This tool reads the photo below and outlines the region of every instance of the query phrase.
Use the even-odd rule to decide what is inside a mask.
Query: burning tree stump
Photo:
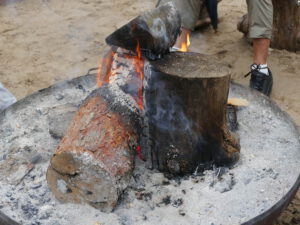
[[[154,168],[173,174],[184,174],[193,172],[204,165],[213,164],[220,166],[229,165],[235,162],[239,159],[239,152],[240,148],[239,143],[231,134],[226,124],[226,108],[229,89],[230,76],[230,72],[228,68],[214,60],[212,57],[194,53],[174,53],[165,56],[162,60],[152,62],[152,72],[146,76],[148,84],[145,89],[146,114],[148,118],[150,147],[150,153],[148,158],[151,162]]]
[[[273,26],[273,33],[271,43],[271,47],[279,49],[285,49],[291,51],[300,51],[300,6],[296,4],[296,0],[288,0],[284,1],[280,0],[273,0],[274,13]],[[243,33],[247,36],[248,32],[248,15],[244,15],[241,19],[238,24],[238,30]]]
[[[104,211],[111,211],[115,206],[120,195],[127,185],[131,178],[131,174],[133,167],[134,150],[137,145],[137,135],[135,132],[138,128],[139,124],[138,109],[133,99],[124,93],[117,86],[106,85],[92,92],[84,101],[79,110],[74,117],[68,130],[58,147],[52,159],[47,172],[47,181],[53,193],[57,199],[63,202],[87,203]]]

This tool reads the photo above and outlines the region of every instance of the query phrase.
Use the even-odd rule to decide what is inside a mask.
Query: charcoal
[[[175,7],[172,3],[168,3],[156,8],[148,11],[132,20],[131,21],[114,32],[106,38],[106,43],[110,45],[121,47],[130,50],[135,51],[139,43],[142,52],[144,56],[150,59],[158,58],[162,55],[169,52],[170,47],[171,47],[175,44],[177,37],[180,33],[181,24],[181,20],[180,16]]]

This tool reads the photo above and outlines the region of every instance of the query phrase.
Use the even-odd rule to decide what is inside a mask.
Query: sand
[[[41,0],[14,0],[8,1],[0,0],[0,67],[0,81],[19,99],[59,81],[83,75],[91,68],[97,67],[104,50],[107,48],[104,41],[105,37],[117,28],[146,9],[154,8],[155,0]],[[251,46],[248,45],[242,34],[235,30],[237,21],[246,11],[246,2],[239,0],[223,0],[220,5],[219,12],[222,20],[219,26],[219,30],[216,35],[210,27],[193,33],[191,40],[192,44],[190,50],[201,53],[216,54],[220,61],[231,66],[233,80],[246,85],[250,81],[242,76],[247,73],[252,60]],[[300,87],[300,53],[293,53],[282,50],[270,49],[269,65],[274,75],[274,85],[271,98],[290,114],[299,126],[300,124]],[[300,192],[276,224],[297,224],[300,220]]]

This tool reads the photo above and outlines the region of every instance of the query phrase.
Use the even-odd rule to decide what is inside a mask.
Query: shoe
[[[271,90],[272,90],[273,80],[272,74],[269,68],[268,69],[269,75],[267,75],[259,71],[261,69],[260,66],[260,65],[253,64],[252,66],[251,64],[251,71],[247,74],[244,76],[246,77],[251,74],[250,85],[250,87],[262,93],[267,96],[270,96]]]

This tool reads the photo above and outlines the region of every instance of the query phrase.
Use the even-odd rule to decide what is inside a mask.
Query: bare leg
[[[269,47],[270,43],[270,39],[264,38],[259,38],[257,39],[253,39],[253,49],[254,53],[253,58],[253,62],[258,65],[267,64],[268,52]]]
[[[259,91],[268,96],[270,96],[271,90],[272,90],[273,80],[271,71],[270,71],[266,65],[267,63],[268,54],[268,50],[270,43],[270,39],[264,38],[259,38],[257,39],[253,39],[253,52],[254,50],[253,60],[254,64],[251,67],[251,72],[248,74],[251,74],[250,85],[250,87]]]

